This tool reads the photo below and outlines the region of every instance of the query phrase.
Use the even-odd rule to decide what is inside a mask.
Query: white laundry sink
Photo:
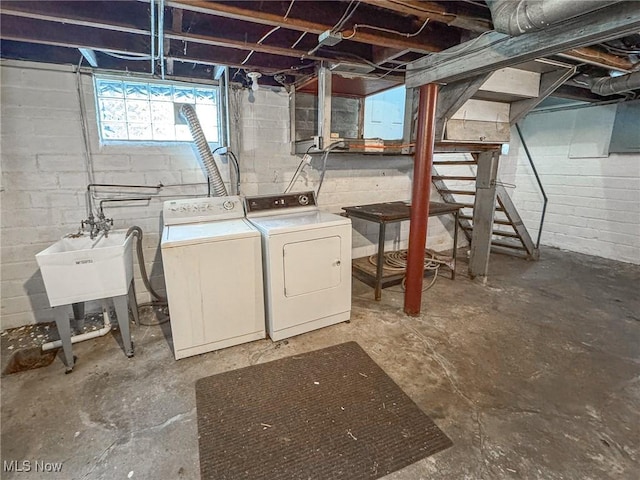
[[[103,235],[92,240],[87,233],[77,237],[64,237],[46,249],[36,254],[36,259],[41,271],[49,301],[52,307],[127,294],[133,275],[132,253],[133,235],[126,237],[126,231],[110,231],[107,238]]]

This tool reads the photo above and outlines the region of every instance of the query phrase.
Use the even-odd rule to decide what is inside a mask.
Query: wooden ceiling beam
[[[0,16],[3,27],[0,31],[0,39],[60,47],[83,48],[101,52],[129,55],[146,55],[150,54],[149,37],[128,32],[109,31],[106,35],[96,34],[96,29],[86,26],[57,23],[21,17],[11,17],[4,14]],[[287,74],[296,75],[295,69],[305,64],[293,62],[282,56],[259,52],[251,57],[251,62],[242,63],[247,54],[247,50],[231,49],[223,46],[198,43],[189,43],[186,53],[174,38],[166,38],[173,42],[170,46],[168,60],[211,65],[223,64],[236,67],[257,70],[265,73],[285,70]]]
[[[8,40],[73,48],[85,48],[100,51],[105,51],[122,54],[149,54],[149,38],[135,33],[120,31],[104,31],[103,35],[97,34],[95,28],[83,25],[60,24],[38,19],[11,16],[1,13],[0,20],[2,27],[0,31],[0,38]]]
[[[361,0],[362,3],[399,13],[407,15],[412,15],[422,20],[428,20],[480,33],[492,29],[492,24],[491,20],[463,15],[450,12],[444,7],[434,2],[419,1],[413,0]]]
[[[137,35],[149,38],[150,31],[122,25],[105,24],[72,17],[68,15],[63,18],[57,18],[49,15],[33,14],[27,14],[26,12],[3,9],[2,13],[7,15],[5,25],[9,27],[6,32],[0,32],[0,36],[8,39],[39,43],[46,43],[50,45],[98,49],[95,45],[87,48],[86,44],[91,42],[90,38],[95,36],[95,30],[93,34],[86,30],[81,30],[87,33],[84,37],[63,36],[63,39],[47,39],[44,35],[49,30],[60,28],[64,25],[86,28],[105,30],[112,32]],[[174,40],[244,51],[244,56],[250,51],[293,58],[305,58],[316,61],[339,61],[337,57],[317,55],[308,55],[306,51],[255,43],[250,43],[231,39],[185,33],[177,31],[165,30],[165,41]],[[17,36],[9,24],[16,24],[32,21],[41,21],[42,28],[35,26],[28,30],[34,32],[34,36],[24,35]],[[127,53],[125,42],[119,42],[116,49],[112,44],[106,49],[114,53]],[[194,63],[212,64],[207,58],[197,59],[191,59]],[[24,19],[19,21],[9,20],[9,16]],[[349,62],[363,64],[363,62],[349,58]],[[179,9],[176,18],[183,13]]]
[[[399,57],[405,55],[411,51],[406,49],[402,50],[382,47],[376,46],[372,46],[372,61],[378,65],[392,61]]]
[[[185,41],[200,44],[242,50],[248,53],[250,51],[295,58],[305,58],[318,61],[337,61],[332,57],[327,57],[315,55],[307,55],[306,51],[255,43],[249,43],[229,39],[184,33],[177,33],[165,31],[164,38],[175,40]],[[363,63],[355,61],[354,63]]]
[[[560,56],[569,59],[582,61],[586,63],[606,68],[610,68],[630,73],[635,65],[627,58],[620,57],[607,52],[603,52],[597,49],[590,47],[584,47],[571,50],[558,54]]]
[[[130,24],[126,24],[114,21],[110,22],[97,20],[82,14],[82,11],[78,11],[74,14],[68,15],[62,13],[58,14],[53,12],[45,13],[38,9],[39,2],[26,2],[18,7],[13,4],[6,4],[4,1],[1,5],[0,12],[4,15],[9,15],[13,17],[24,18],[51,22],[64,23],[79,26],[95,28],[119,32],[146,35],[150,35],[150,30],[134,26]]]
[[[273,13],[253,10],[236,5],[214,1],[196,0],[168,0],[164,3],[169,7],[193,11],[201,13],[251,22],[264,25],[279,26],[283,28],[317,34],[333,29],[333,25],[297,18],[289,17],[285,19],[282,15]],[[370,33],[359,30],[348,40],[368,44],[400,49],[410,49],[414,51],[425,53],[437,52],[443,49],[442,42],[428,42],[423,39],[410,39],[382,32]]]
[[[243,50],[245,54],[251,51],[294,58],[306,58],[317,61],[337,61],[339,56],[309,55],[306,50],[301,50],[243,41],[226,38],[195,34],[182,32],[182,19],[183,9],[173,9],[172,30],[165,30],[165,40],[177,40],[233,49]],[[149,37],[151,31],[120,23],[107,23],[107,21],[89,20],[80,11],[76,14],[66,13],[62,16],[58,16],[38,10],[38,4],[34,3],[18,8],[11,6],[2,9],[2,13],[14,17],[77,26],[117,32],[135,34]],[[352,63],[364,64],[364,62],[349,57],[348,61]],[[208,60],[199,63],[209,64]],[[28,37],[22,39],[28,42]],[[57,42],[55,45],[63,46]],[[77,47],[73,43],[72,47]]]

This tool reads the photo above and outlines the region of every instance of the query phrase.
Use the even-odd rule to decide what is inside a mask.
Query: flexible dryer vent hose
[[[214,157],[210,149],[194,108],[188,104],[184,104],[180,109],[180,113],[187,122],[191,133],[208,176],[216,196],[227,196],[228,194],[222,178],[215,162]]]

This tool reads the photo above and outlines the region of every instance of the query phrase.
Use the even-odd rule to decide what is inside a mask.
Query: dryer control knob
[[[298,200],[300,205],[306,205],[309,203],[309,199],[307,195],[300,195],[298,198]]]
[[[226,210],[231,210],[233,209],[235,205],[233,201],[228,200],[223,203],[223,208]]]

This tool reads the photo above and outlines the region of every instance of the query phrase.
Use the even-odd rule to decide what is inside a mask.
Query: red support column
[[[424,269],[424,249],[425,251],[431,184],[431,174],[434,148],[435,124],[435,117],[438,87],[435,83],[420,86],[416,146],[414,163],[408,253],[406,275],[406,286],[404,304],[404,311],[407,315],[416,316],[420,314],[421,306]]]

